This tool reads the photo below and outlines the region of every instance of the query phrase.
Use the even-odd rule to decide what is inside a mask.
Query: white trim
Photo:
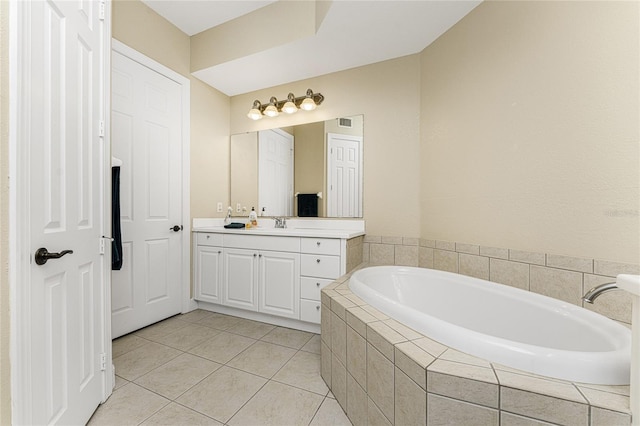
[[[104,135],[102,139],[102,177],[103,181],[101,187],[103,191],[102,236],[111,236],[111,130],[110,126],[111,120],[111,19],[112,4],[110,0],[101,0],[101,6],[105,12],[100,22],[101,28],[103,65],[101,69],[101,75],[102,88],[101,92],[102,100],[102,108],[101,115],[104,126]],[[102,318],[103,322],[102,353],[106,354],[106,368],[103,372],[102,381],[103,385],[102,402],[104,403],[111,394],[115,385],[114,368],[112,360],[111,305],[111,250],[107,249],[104,254],[104,263],[102,284],[103,306]]]
[[[182,187],[183,191],[182,206],[182,223],[184,227],[182,254],[183,265],[181,274],[182,278],[182,312],[186,313],[196,308],[197,304],[191,297],[191,254],[190,227],[191,223],[190,210],[190,79],[174,71],[115,39],[112,39],[112,50],[121,54],[160,74],[174,81],[181,86],[182,98]]]
[[[31,424],[30,388],[31,384],[31,374],[28,362],[17,362],[29,358],[31,347],[26,330],[30,330],[30,307],[29,287],[20,283],[28,282],[30,273],[29,260],[29,225],[19,218],[28,217],[29,205],[28,181],[29,171],[29,152],[28,147],[17,142],[25,131],[22,127],[19,110],[23,106],[17,102],[23,93],[22,81],[19,76],[25,75],[30,51],[28,40],[24,41],[27,30],[27,22],[21,22],[28,13],[31,3],[17,0],[10,0],[9,9],[10,32],[9,41],[9,161],[10,203],[9,267],[11,324],[10,339],[12,424]],[[25,27],[25,31],[18,31],[19,24]]]

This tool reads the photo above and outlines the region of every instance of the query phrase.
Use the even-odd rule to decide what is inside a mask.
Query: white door
[[[112,337],[117,337],[181,312],[182,251],[183,239],[189,236],[181,231],[182,221],[182,85],[114,50],[112,58],[112,154],[122,161],[120,180],[120,206],[123,254],[122,270],[112,272]],[[177,232],[171,229],[178,225]]]
[[[362,217],[362,211],[362,137],[356,136],[328,133],[327,153],[328,157],[327,208],[329,217]]]
[[[50,0],[12,3],[18,10],[18,126],[16,138],[22,170],[18,176],[27,176],[29,180],[18,184],[18,198],[28,200],[27,208],[17,220],[25,226],[30,244],[29,264],[24,276],[18,275],[18,356],[14,359],[21,378],[13,377],[19,390],[12,398],[14,402],[14,421],[24,424],[85,424],[102,399],[106,381],[110,381],[103,368],[106,336],[105,315],[105,264],[109,257],[99,253],[103,228],[104,142],[100,134],[100,123],[105,117],[105,100],[103,73],[109,55],[104,45],[105,26],[110,24],[99,19],[100,4],[92,1],[76,2]],[[43,253],[45,248],[53,258],[34,255]]]
[[[259,131],[258,142],[259,147],[258,158],[258,192],[259,206],[256,206],[256,211],[260,211],[264,208],[266,213],[270,216],[293,216],[293,210],[294,140],[292,135],[278,129]]]
[[[259,253],[259,275],[258,282],[259,304],[258,310],[261,312],[289,318],[299,319],[300,283],[300,254],[298,253],[263,251]]]

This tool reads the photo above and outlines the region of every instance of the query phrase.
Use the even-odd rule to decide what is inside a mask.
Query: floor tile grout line
[[[228,424],[249,402],[255,398],[255,396],[271,381],[268,379],[266,379],[265,383],[246,401],[242,405],[237,411],[235,411],[233,415],[229,417],[229,419],[225,422],[223,423]],[[233,367],[228,367],[231,368]],[[247,373],[250,374],[252,373]]]
[[[165,332],[161,335],[152,335],[156,339],[162,339],[166,336],[177,332],[181,329],[191,324],[209,328],[218,332],[216,335],[208,337],[190,347],[182,349],[145,337],[131,333],[146,342],[139,346],[121,353],[118,357],[149,344],[154,343],[179,352],[168,360],[132,380],[119,376],[125,383],[117,389],[133,384],[162,398],[168,402],[155,412],[146,417],[141,423],[155,415],[173,402],[182,407],[216,421],[218,420],[176,401],[192,389],[217,372],[224,366],[237,371],[252,375],[266,381],[224,424],[230,421],[266,386],[271,382],[316,395],[323,398],[311,418],[312,422],[322,405],[329,397],[329,389],[325,393],[320,393],[278,380],[273,378],[282,370],[301,352],[317,356],[321,355],[315,351],[303,348],[320,334],[306,331],[299,331],[309,334],[308,338],[302,343],[294,347],[262,339],[278,328],[289,330],[298,331],[294,329],[274,325],[272,329],[258,338],[235,332],[229,330],[232,326],[224,330],[206,325],[199,322],[211,316],[201,318],[197,321],[190,321],[174,316],[186,324],[178,329]],[[217,364],[217,368],[199,380],[174,398],[169,398],[136,382],[140,378],[150,374],[184,354],[187,354]],[[236,367],[228,365],[237,357],[255,345],[259,341],[295,351],[269,378]],[[219,362],[190,352],[196,347],[217,336],[223,332],[254,340],[250,345],[224,363]],[[152,325],[152,326],[163,322],[161,321]],[[221,314],[228,317],[232,316]]]
[[[320,409],[324,403],[327,399],[326,394],[325,396],[321,402],[318,406],[311,419],[308,424],[308,426],[310,426],[313,421],[317,415],[320,410]]]

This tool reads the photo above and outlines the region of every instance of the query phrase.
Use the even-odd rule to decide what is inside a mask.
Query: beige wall
[[[212,88],[196,78],[191,77],[191,212],[192,218],[203,217],[223,217],[229,204],[229,97]],[[223,213],[217,212],[217,202],[223,203]]]
[[[139,0],[116,0],[113,4],[113,37],[171,69],[189,78],[191,82],[191,101],[190,105],[191,121],[191,217],[220,217],[225,214],[216,212],[217,203],[222,202],[225,211],[228,204],[229,166],[229,97],[205,84],[196,78],[190,76],[190,38]]]
[[[326,163],[325,164],[324,122],[318,122],[295,127],[294,170],[294,193],[314,193],[326,191],[324,188]],[[318,201],[318,217],[324,216],[324,203],[326,196],[322,199]],[[297,198],[295,198],[294,214],[297,214]]]
[[[427,238],[635,263],[640,259],[639,226],[639,87],[638,2],[489,2],[480,5],[422,53],[421,186],[421,236]]]
[[[367,232],[376,235],[418,237],[420,232],[420,210],[419,191],[420,169],[419,143],[420,91],[420,56],[414,55],[305,80],[237,96],[231,97],[231,134],[318,121],[364,113],[364,183],[363,209]],[[311,112],[300,111],[290,116],[281,115],[273,119],[265,118],[258,121],[249,120],[246,115],[254,99],[266,101],[272,96],[282,99],[291,91],[298,96],[304,93],[308,87],[325,95],[325,100],[319,108]]]
[[[185,76],[190,77],[190,38],[167,20],[148,7],[139,0],[115,0],[112,4],[112,33],[113,37],[160,63]]]
[[[11,423],[11,392],[9,347],[10,343],[10,314],[8,268],[9,222],[9,185],[8,176],[9,170],[8,163],[9,143],[8,74],[8,51],[9,47],[8,38],[9,25],[8,21],[9,3],[5,1],[0,1],[0,237],[0,370],[0,425],[7,425]]]
[[[363,136],[364,117],[360,115],[350,117],[340,117],[343,118],[350,118],[352,121],[352,128],[341,127],[338,125],[339,121],[337,117],[335,120],[329,120],[325,122],[325,133],[336,133],[346,135],[359,136]],[[394,124],[390,123],[391,127]]]

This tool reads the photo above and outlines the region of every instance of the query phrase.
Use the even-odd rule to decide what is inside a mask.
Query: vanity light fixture
[[[313,92],[309,89],[306,94],[305,99],[301,102],[300,107],[300,108],[306,111],[311,111],[315,109],[317,105],[314,99],[313,98]]]
[[[269,103],[264,110],[263,113],[269,117],[275,117],[279,115],[279,109],[276,105],[278,102],[276,98],[275,97],[271,97]]]
[[[289,93],[287,98],[287,102],[282,106],[282,111],[288,114],[292,114],[298,111],[298,107],[295,103],[295,97],[293,93]]]
[[[252,107],[249,111],[247,115],[247,116],[253,120],[258,120],[262,118],[262,110],[261,112],[262,107],[261,103],[257,100],[255,100]]]
[[[252,107],[246,115],[253,120],[259,120],[265,115],[271,117],[275,117],[281,112],[289,114],[293,114],[299,109],[310,111],[314,109],[323,102],[324,96],[319,93],[315,93],[309,88],[304,96],[295,97],[293,93],[289,93],[286,100],[278,101],[275,97],[271,97],[268,104],[263,104],[257,100],[254,101]]]

